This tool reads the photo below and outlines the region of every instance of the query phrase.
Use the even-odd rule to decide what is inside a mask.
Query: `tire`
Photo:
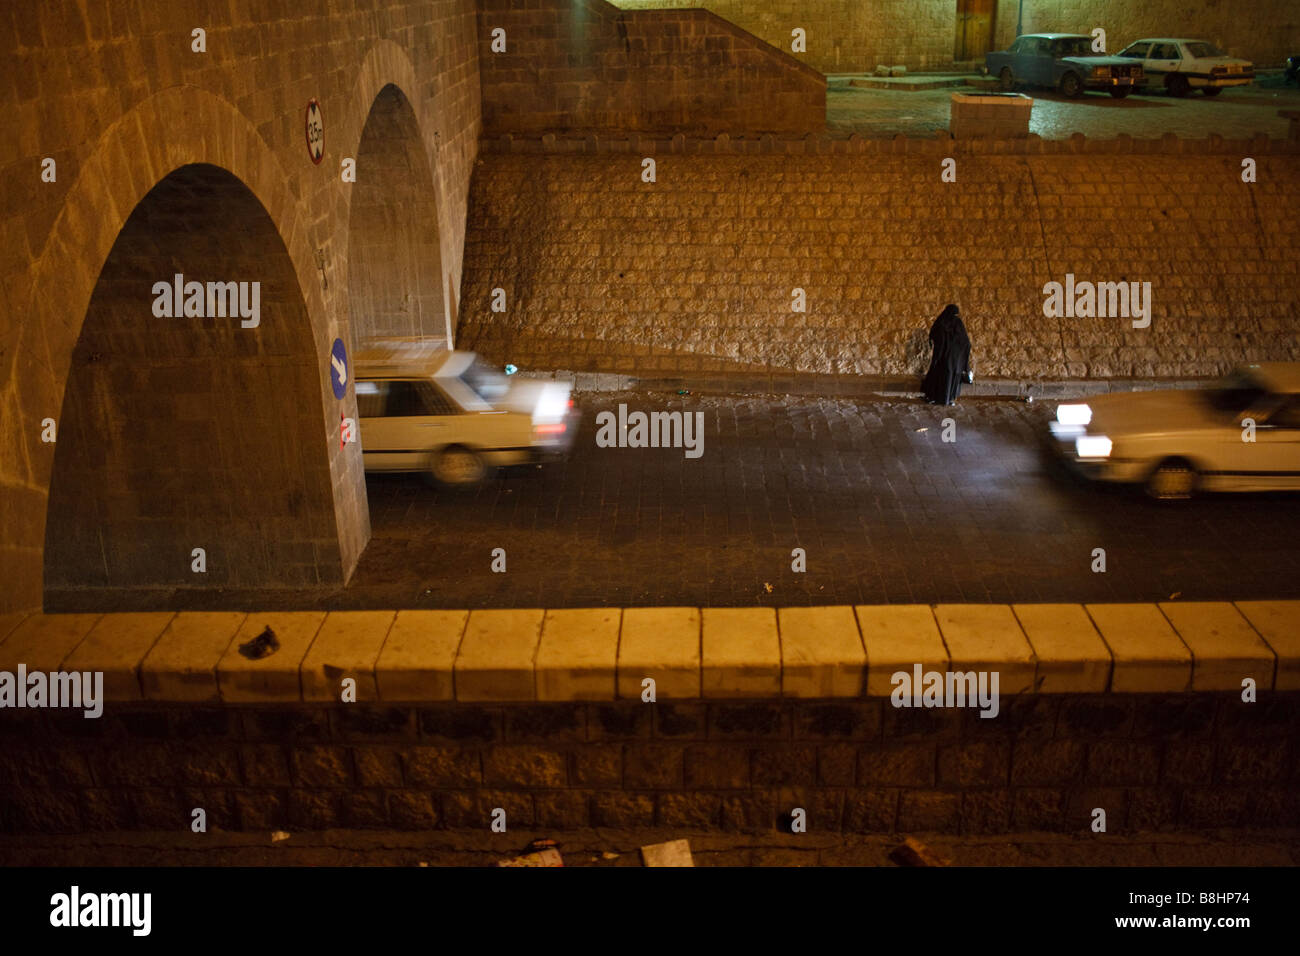
[[[1207,97],[1212,97],[1217,96],[1222,92],[1222,88],[1218,87],[1207,86],[1202,88],[1203,94]]]
[[[1009,67],[1003,67],[999,74],[999,87],[1002,92],[1010,92],[1014,90],[1016,83],[1014,75]]]
[[[486,465],[477,453],[463,446],[452,445],[435,452],[429,467],[430,478],[439,486],[451,490],[468,490],[480,484],[486,476]]]
[[[1111,97],[1118,99],[1123,99],[1129,96],[1133,91],[1133,87],[1115,87],[1108,91]]]
[[[1059,92],[1068,98],[1074,99],[1083,95],[1084,91],[1084,86],[1080,77],[1075,72],[1067,72],[1062,77],[1059,83]]]
[[[1190,91],[1190,84],[1186,78],[1177,74],[1172,74],[1166,80],[1166,87],[1171,95],[1179,98],[1186,97]]]
[[[1193,497],[1197,489],[1198,481],[1198,473],[1191,463],[1183,459],[1172,458],[1162,461],[1148,476],[1144,489],[1149,498],[1159,501],[1172,501],[1187,500]]]

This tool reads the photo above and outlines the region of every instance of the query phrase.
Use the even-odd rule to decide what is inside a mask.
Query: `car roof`
[[[1211,43],[1211,41],[1195,38],[1148,37],[1136,40],[1129,44],[1130,47],[1133,43],[1148,42],[1179,43]]]
[[[1271,392],[1281,394],[1300,394],[1300,362],[1261,362],[1242,366],[1247,370],[1258,376]]]
[[[439,377],[458,376],[474,361],[475,353],[449,349],[442,339],[426,340],[378,339],[367,342],[357,353],[354,364],[358,378],[411,377]]]

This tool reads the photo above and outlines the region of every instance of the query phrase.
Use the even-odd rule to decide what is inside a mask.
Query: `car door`
[[[1054,87],[1055,83],[1054,70],[1053,41],[1047,38],[1034,38],[1030,54],[1027,58],[1028,71],[1027,75],[1029,82],[1039,86]]]
[[[1154,43],[1144,67],[1151,76],[1153,84],[1163,84],[1167,75],[1178,72],[1181,67],[1181,56],[1177,44],[1169,43]]]
[[[457,418],[454,406],[432,383],[421,379],[357,381],[356,387],[360,420],[359,430],[365,468],[370,471],[421,470],[427,466],[429,451],[447,443]]]
[[[1300,490],[1300,396],[1289,396],[1273,412],[1257,419],[1251,474],[1246,480],[1257,490]]]

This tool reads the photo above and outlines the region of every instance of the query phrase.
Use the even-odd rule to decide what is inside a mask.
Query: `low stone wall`
[[[479,0],[480,75],[485,133],[610,130],[680,131],[695,134],[734,129],[781,132],[817,132],[825,127],[825,78],[821,73],[706,10],[623,12],[603,0],[542,0],[523,7],[508,0]],[[504,30],[505,50],[494,49],[494,30]]]
[[[959,303],[972,338],[976,378],[1071,380],[1209,377],[1243,361],[1300,360],[1300,265],[1292,253],[1292,210],[1300,203],[1297,143],[1268,139],[1044,139],[1031,135],[1022,139],[686,138],[497,139],[486,141],[473,185],[458,345],[523,368],[658,374],[704,374],[722,371],[917,376],[925,370],[928,326],[948,301]],[[1128,316],[1045,316],[1045,284],[1069,277],[1092,283],[1150,283],[1150,327],[1136,329]],[[656,160],[656,181],[642,181],[643,157]],[[1256,163],[1256,182],[1242,182],[1243,160]],[[942,179],[949,158],[956,181]]]
[[[808,832],[996,832],[1043,830],[1088,832],[1096,807],[1106,810],[1107,831],[1295,825],[1300,814],[1300,601],[1143,605],[965,605],[766,609],[657,609],[48,615],[0,620],[0,670],[102,670],[108,702],[96,720],[68,711],[0,709],[0,831],[189,830],[193,808],[204,808],[210,829],[485,829],[501,807],[510,831],[598,826],[787,831],[795,808],[806,811]],[[898,707],[890,697],[894,672],[924,670],[999,673],[998,713],[989,718],[973,707]],[[237,648],[270,625],[281,648],[259,661],[243,657]],[[354,679],[358,703],[341,702],[340,686]],[[656,702],[641,700],[645,677],[656,679]],[[1244,679],[1255,682],[1255,702],[1243,700]]]

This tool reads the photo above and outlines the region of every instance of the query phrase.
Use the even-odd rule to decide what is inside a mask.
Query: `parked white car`
[[[444,487],[470,487],[483,480],[490,468],[538,462],[561,456],[571,447],[579,419],[566,382],[512,379],[480,361],[475,353],[414,344],[365,349],[356,355],[355,370],[360,439],[366,471],[424,471]]]
[[[1087,403],[1059,405],[1050,428],[1057,450],[1079,473],[1101,481],[1140,484],[1155,499],[1187,499],[1197,492],[1300,490],[1300,363],[1262,363],[1237,369],[1212,388],[1111,394],[1090,398]]]
[[[1192,90],[1200,90],[1207,96],[1217,96],[1223,88],[1250,84],[1254,78],[1254,68],[1251,61],[1230,56],[1208,41],[1182,38],[1146,38],[1134,42],[1119,52],[1118,56],[1140,61],[1150,80],[1149,91],[1161,86],[1175,96],[1184,97]]]

